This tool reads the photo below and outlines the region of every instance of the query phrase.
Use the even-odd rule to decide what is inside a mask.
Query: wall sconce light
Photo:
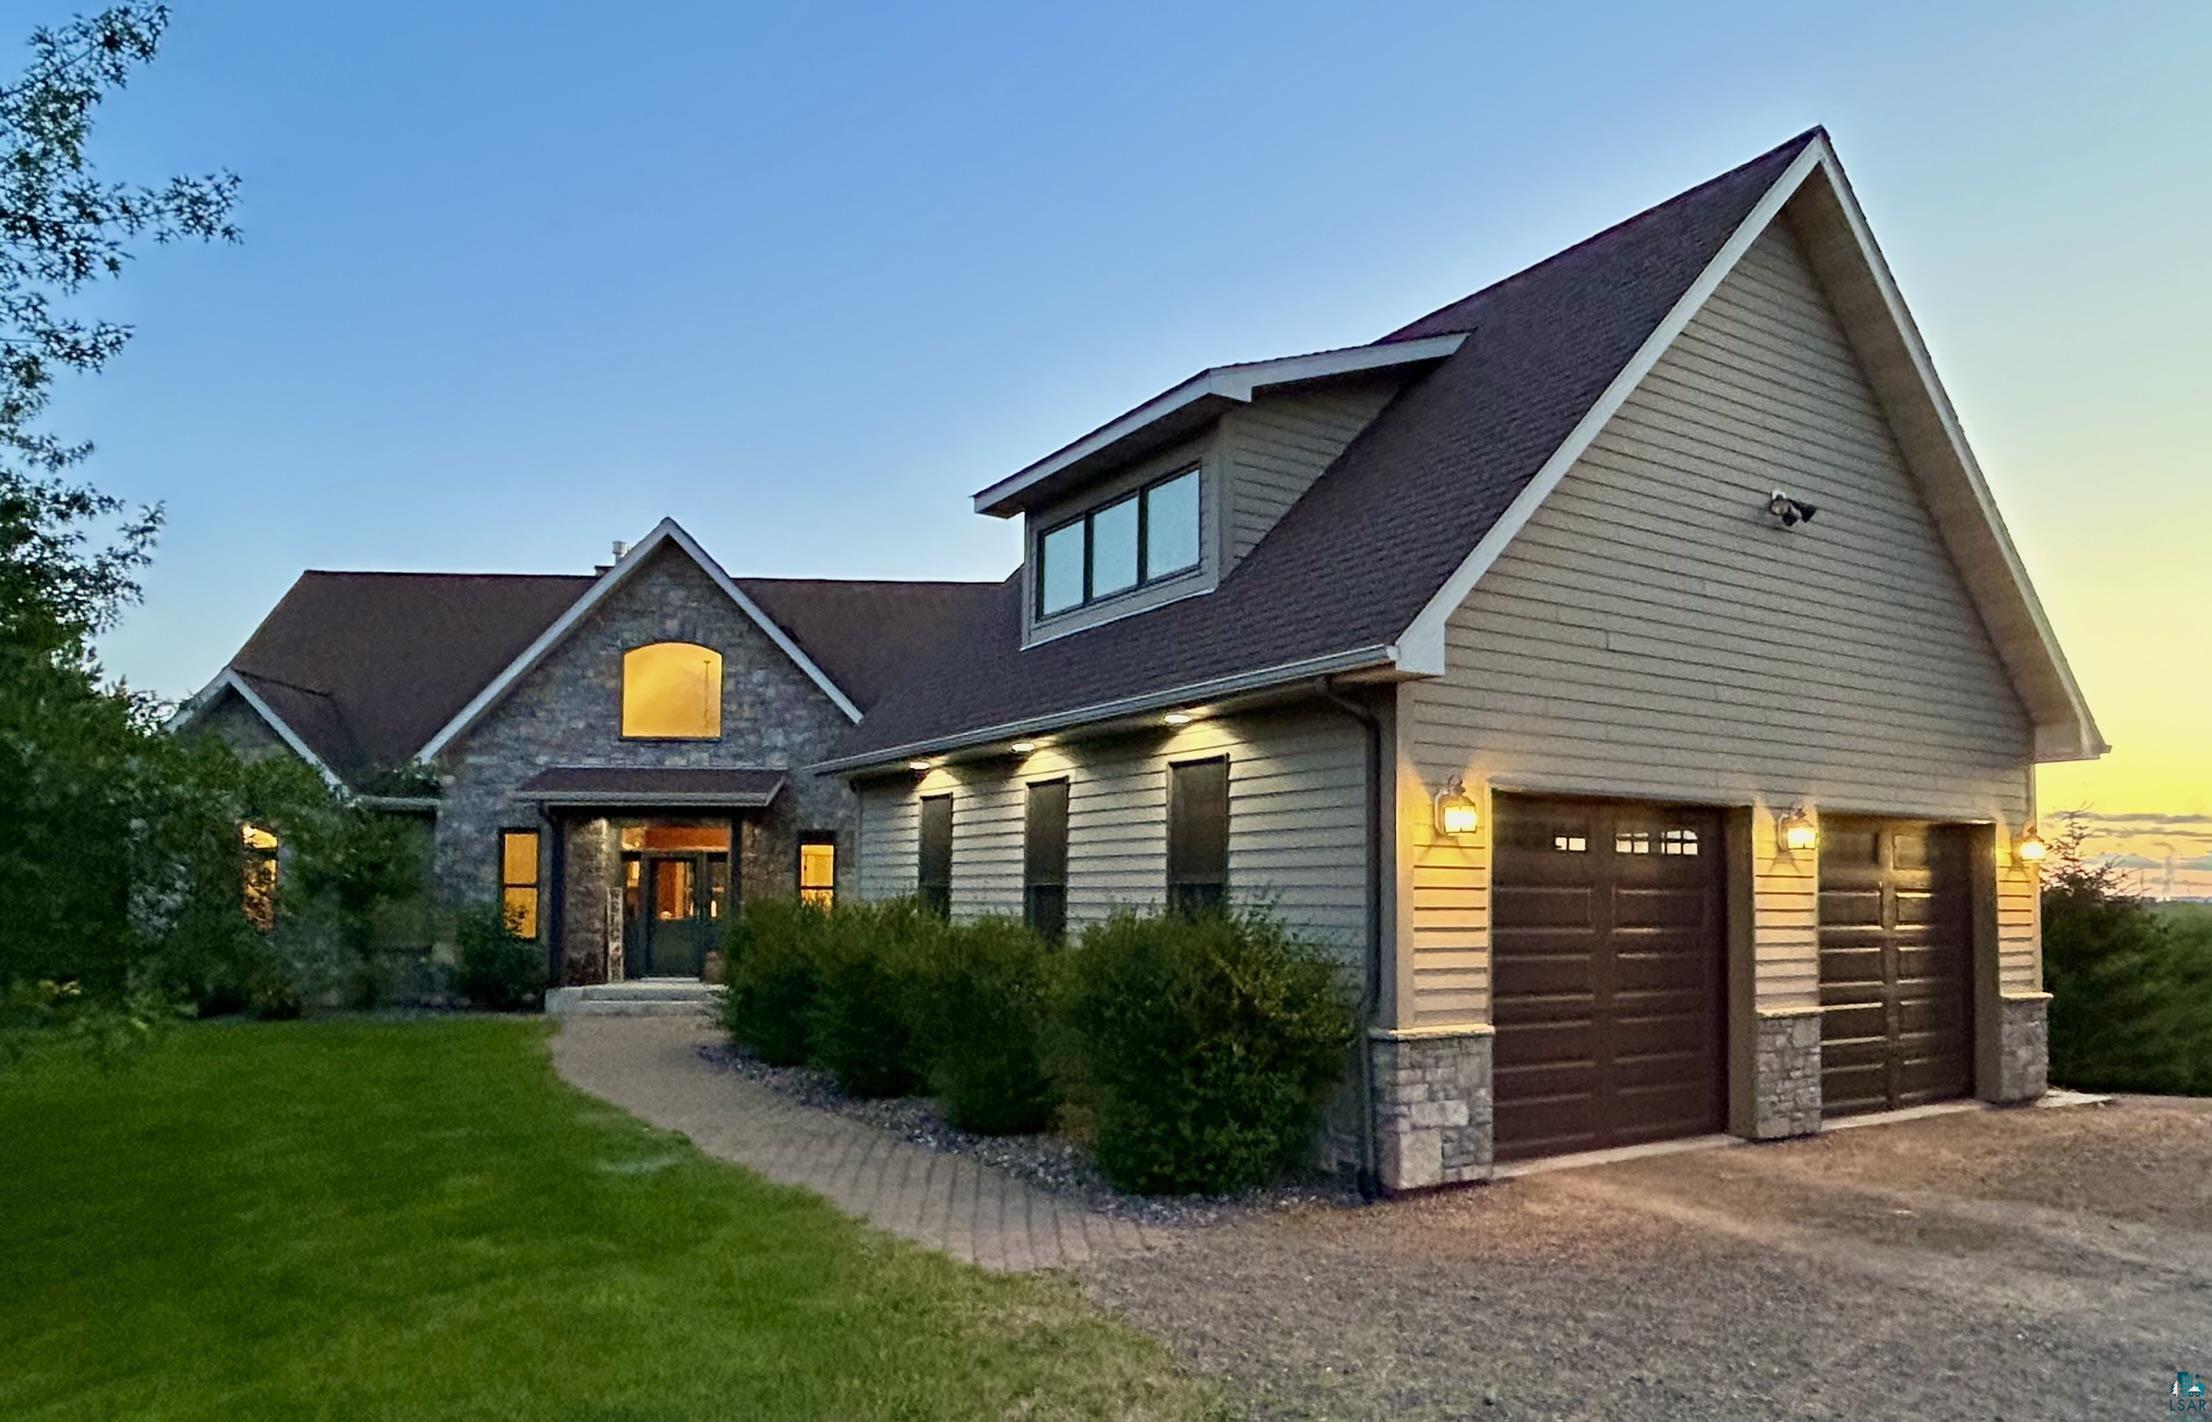
[[[1819,829],[1804,804],[1795,805],[1779,819],[1777,827],[1779,841],[1784,849],[1793,853],[1815,849],[1819,842]]]
[[[1462,777],[1454,775],[1436,796],[1434,804],[1435,823],[1438,833],[1449,837],[1475,833],[1480,821],[1479,812],[1474,800],[1466,794]]]
[[[1174,727],[1178,727],[1190,724],[1194,718],[1189,712],[1177,710],[1168,713],[1163,717],[1165,724]]]
[[[2036,825],[2030,824],[2015,842],[2015,854],[2020,861],[2032,865],[2040,863],[2048,854],[2048,846]]]
[[[1032,754],[1038,749],[1038,742],[1031,740],[1020,740],[1012,743],[1011,749],[1014,754],[1024,756]]]
[[[927,759],[918,758],[908,761],[909,768],[916,772],[926,772],[932,768],[932,762]]]

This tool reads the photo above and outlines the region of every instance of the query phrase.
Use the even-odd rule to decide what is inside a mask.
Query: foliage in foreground
[[[2046,869],[2042,899],[2045,981],[2050,993],[2050,1068],[2053,1081],[2081,1088],[2198,1095],[2212,1094],[2212,926],[2159,913],[2149,902],[2127,891],[2114,867],[2088,859],[2083,851],[2087,825],[2078,817],[2067,817]]]
[[[832,1072],[850,1095],[868,1097],[932,1090],[955,1125],[984,1134],[1042,1130],[1064,1100],[1078,1099],[1095,1125],[1098,1163],[1117,1187],[1136,1191],[1228,1193],[1309,1165],[1326,1105],[1344,1073],[1354,1016],[1337,961],[1259,910],[1197,916],[1123,913],[1086,929],[1068,952],[1054,953],[1019,921],[1001,917],[946,924],[907,900],[816,910],[791,901],[755,900],[744,908],[730,940],[731,978],[723,1022],[736,1043],[777,1064],[809,1063]]]
[[[1340,1080],[1354,1036],[1354,1014],[1335,960],[1294,938],[1275,920],[1254,910],[1233,914],[1137,916],[1123,912],[1086,929],[1072,958],[1066,1012],[1082,1094],[1095,1114],[1098,1165],[1117,1187],[1133,1191],[1227,1193],[1294,1172],[1310,1160],[1324,1109]]]
[[[1159,1348],[1092,1308],[1062,1281],[989,1275],[860,1226],[813,1197],[703,1157],[683,1141],[578,1095],[552,1077],[540,1024],[506,1018],[441,1021],[185,1024],[111,1074],[48,1046],[0,1094],[0,1214],[16,1247],[0,1248],[0,1416],[70,1422],[153,1416],[195,1422],[266,1418],[808,1418],[1191,1417],[1208,1403]]]
[[[921,1000],[913,1028],[928,1084],[954,1126],[983,1135],[1022,1134],[1043,1129],[1063,1097],[1047,1066],[1059,959],[1021,921],[1007,917],[986,917],[955,925],[943,925],[921,968]]]
[[[547,983],[546,951],[534,940],[521,936],[515,918],[499,902],[486,902],[465,907],[457,917],[454,988],[474,1008],[501,1012],[531,1010],[542,1005]]]
[[[745,901],[732,923],[727,948],[725,992],[721,1000],[721,1024],[733,1041],[773,1065],[792,1066],[807,1062],[814,999],[819,986],[818,943],[826,928],[826,914],[797,898],[766,897]]]

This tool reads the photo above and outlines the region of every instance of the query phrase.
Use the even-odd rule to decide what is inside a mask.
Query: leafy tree
[[[2044,869],[2042,901],[2045,978],[2050,993],[2051,1073],[2055,1080],[2077,1087],[2199,1094],[2212,1093],[2212,960],[2183,941],[2143,898],[2133,893],[2115,864],[2087,853],[2088,818],[2079,812],[2063,815]]]
[[[87,149],[96,108],[154,56],[169,17],[165,5],[122,4],[31,35],[29,67],[0,91],[0,824],[0,876],[10,907],[0,918],[0,988],[65,968],[89,995],[119,996],[146,943],[137,918],[147,887],[172,879],[177,839],[208,818],[170,813],[186,796],[175,777],[206,768],[207,759],[156,734],[159,708],[146,698],[103,684],[91,644],[132,603],[161,518],[159,507],[135,509],[70,477],[93,447],[65,439],[40,425],[58,372],[99,372],[130,339],[128,326],[72,314],[70,302],[96,281],[118,276],[140,243],[237,239],[230,217],[238,181],[227,173],[179,177],[154,185],[109,180],[96,172]]]

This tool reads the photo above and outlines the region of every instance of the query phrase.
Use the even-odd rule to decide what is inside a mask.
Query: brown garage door
[[[1823,819],[1819,902],[1824,1110],[1832,1116],[1909,1106],[1966,1095],[1972,1090],[1972,956],[1968,839],[1963,828],[1916,823]]]
[[[1723,871],[1718,813],[1678,807],[1500,796],[1493,887],[1494,1144],[1497,1158],[1510,1159],[1608,1147],[1719,1130],[1725,1117]]]

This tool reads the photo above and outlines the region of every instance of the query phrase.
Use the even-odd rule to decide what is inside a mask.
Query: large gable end
[[[1950,555],[2034,724],[2038,760],[2093,758],[2106,748],[2061,652],[1925,351],[1824,134],[1815,134],[1777,178],[1568,435],[1430,599],[1399,639],[1400,666],[1433,675],[1445,669],[1446,623],[1716,293],[1772,228],[1783,223],[1801,246],[1861,363]]]

